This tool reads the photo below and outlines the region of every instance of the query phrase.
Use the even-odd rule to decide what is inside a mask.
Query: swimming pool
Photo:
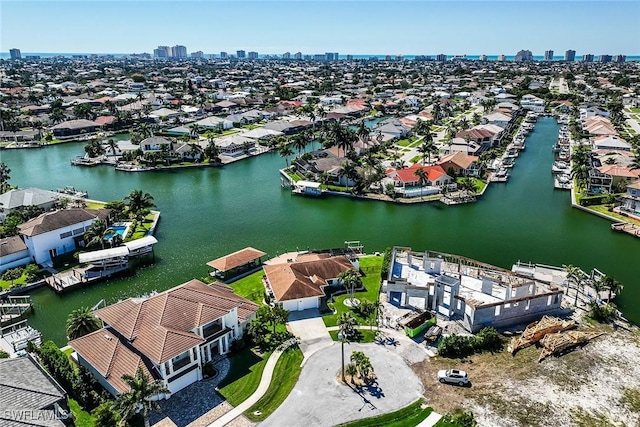
[[[110,227],[113,231],[113,233],[110,233],[104,236],[104,240],[110,241],[117,233],[123,240],[127,236],[128,230],[131,224],[130,222],[126,223],[121,223],[115,224]]]

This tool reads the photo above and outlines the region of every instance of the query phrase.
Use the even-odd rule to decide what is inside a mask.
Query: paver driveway
[[[325,326],[321,316],[317,309],[312,309],[296,312],[292,312],[289,317],[287,326],[290,332],[300,339],[300,348],[304,355],[305,359],[305,363],[308,358],[317,351],[323,348],[330,346],[334,343]]]

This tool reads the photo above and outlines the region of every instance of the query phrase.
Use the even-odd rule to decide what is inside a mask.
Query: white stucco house
[[[26,265],[32,262],[33,260],[27,247],[19,236],[11,236],[1,239],[0,240],[0,274],[10,269]]]
[[[84,232],[98,219],[106,221],[109,215],[109,210],[103,209],[88,209],[74,208],[47,212],[20,225],[19,232],[35,263],[41,265],[52,266],[54,257],[73,251],[82,246]]]
[[[300,311],[308,309],[320,308],[322,299],[330,295],[334,287],[336,292],[342,284],[338,277],[340,273],[352,269],[360,270],[357,260],[353,262],[345,256],[338,256],[332,257],[328,254],[307,254],[298,256],[295,261],[268,264],[264,266],[266,291],[274,297],[275,301],[288,311]]]
[[[535,112],[540,113],[544,112],[545,106],[545,101],[542,99],[531,94],[527,94],[522,97],[520,103],[521,107]]]
[[[209,285],[194,279],[183,284],[158,294],[144,298],[130,298],[97,310],[94,314],[104,323],[102,329],[71,341],[70,345],[76,352],[78,362],[89,370],[105,389],[115,396],[129,391],[129,387],[122,379],[123,374],[135,375],[139,366],[150,377],[162,381],[170,393],[156,398],[167,398],[191,384],[202,379],[204,365],[229,352],[232,341],[241,338],[248,323],[254,319],[258,306],[252,302],[233,293],[232,288],[219,282]]]

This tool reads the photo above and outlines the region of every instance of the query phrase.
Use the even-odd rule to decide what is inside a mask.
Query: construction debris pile
[[[514,355],[519,350],[535,344],[539,342],[542,346],[543,350],[538,361],[540,362],[550,355],[559,353],[576,346],[585,343],[594,338],[602,334],[601,332],[586,332],[574,331],[564,332],[577,327],[577,323],[572,320],[564,320],[554,317],[548,316],[544,316],[540,321],[532,323],[527,327],[521,336],[513,338],[507,349]]]

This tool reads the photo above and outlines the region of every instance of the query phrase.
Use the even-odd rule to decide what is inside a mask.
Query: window
[[[173,370],[174,372],[186,366],[191,363],[190,352],[191,351],[187,351],[176,357],[172,359],[173,366]]]
[[[83,227],[73,230],[73,234],[74,236],[77,235],[82,234],[84,232],[84,228]]]
[[[61,239],[63,239],[71,236],[72,234],[71,230],[70,232],[61,233],[60,236]]]
[[[500,314],[501,309],[500,305],[496,305],[498,306],[495,306],[495,316],[499,316]]]

